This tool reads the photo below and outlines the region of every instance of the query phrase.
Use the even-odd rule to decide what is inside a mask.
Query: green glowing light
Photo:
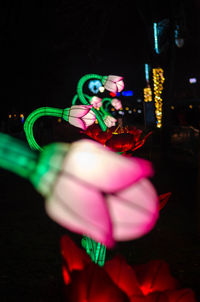
[[[33,149],[41,151],[43,150],[37,143],[34,137],[33,132],[33,128],[35,121],[41,117],[46,116],[62,117],[65,121],[68,121],[69,112],[70,108],[63,109],[48,107],[42,107],[35,110],[29,115],[25,121],[24,125],[24,129],[26,136],[28,142],[32,150]]]
[[[30,180],[31,182],[34,186],[43,196],[47,198],[51,193],[53,189],[56,182],[57,177],[61,170],[62,165],[67,152],[68,152],[70,144],[62,143],[57,143],[55,144],[51,144],[47,146],[45,146],[38,159],[37,165],[33,174],[31,175]]]
[[[0,167],[10,171],[22,177],[28,179],[32,183],[36,190],[40,192],[43,196],[48,197],[52,190],[57,176],[61,169],[64,159],[69,148],[69,144],[59,143],[46,146],[42,152],[31,150],[27,144],[16,139],[6,134],[0,133]]]
[[[90,256],[91,260],[100,266],[102,266],[105,264],[106,250],[106,246],[102,245],[104,244],[99,243],[92,239],[86,236],[83,236],[81,243],[83,248],[85,248],[86,251],[89,256]]]
[[[1,167],[17,174],[25,178],[30,178],[36,167],[37,160],[39,155],[36,151],[30,152],[28,145],[16,139],[11,137],[8,135],[1,133],[0,134],[0,165]]]
[[[101,105],[100,109],[105,116],[107,115],[111,115],[110,114],[108,110],[108,106],[111,105],[112,99],[110,98],[103,98],[101,102],[102,102],[102,107]],[[105,109],[104,107],[105,105]]]

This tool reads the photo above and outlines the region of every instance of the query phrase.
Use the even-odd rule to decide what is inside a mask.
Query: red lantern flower
[[[106,262],[104,267],[101,267],[91,262],[88,255],[74,244],[72,240],[65,234],[61,239],[61,248],[63,263],[63,274],[65,286],[66,301],[73,302],[131,302],[197,302],[194,293],[191,289],[181,289],[179,283],[170,273],[168,264],[162,260],[154,260],[150,261],[146,264],[139,265],[132,267],[127,263],[123,257],[118,256]]]
[[[171,192],[166,192],[168,193],[164,193],[159,196],[160,205],[159,206],[159,210],[161,210],[167,203],[172,194]]]
[[[112,132],[115,127],[109,128],[104,132],[103,132],[98,124],[95,124],[90,127],[88,127],[86,131],[82,131],[82,133],[87,135],[91,138],[98,142],[99,142],[104,145],[108,139],[112,137]]]
[[[106,132],[102,131],[98,124],[94,124],[85,131],[81,133],[83,133],[89,136],[95,140],[109,147],[114,151],[119,152],[125,155],[127,154],[127,152],[131,153],[137,149],[143,146],[148,137],[153,133],[151,132],[150,131],[147,135],[143,136],[143,132],[142,130],[132,126],[128,126],[124,128],[120,128],[116,129],[115,127],[108,128]]]
[[[133,135],[132,135],[128,133],[121,133],[123,134],[114,135],[109,139],[107,140],[105,144],[113,150],[117,152],[122,152],[122,153],[126,152],[130,150],[134,147],[134,144]]]

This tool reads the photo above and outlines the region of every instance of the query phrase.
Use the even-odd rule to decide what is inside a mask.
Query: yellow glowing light
[[[157,122],[157,128],[161,128],[162,126],[162,101],[163,103],[161,96],[163,88],[163,84],[165,79],[163,73],[163,69],[161,68],[154,68],[153,71],[154,92],[155,110],[155,111]]]
[[[193,107],[193,105],[189,105],[189,108],[192,109]]]
[[[111,111],[115,111],[115,109],[113,108],[111,108]]]
[[[14,117],[16,117],[16,114],[14,114]]]
[[[12,116],[10,113],[8,117],[11,118]]]
[[[136,108],[133,108],[133,112],[136,112]]]
[[[172,105],[171,108],[173,111],[175,107]]]
[[[20,114],[20,118],[21,118],[25,115],[22,114]]]
[[[147,102],[151,102],[152,100],[152,91],[150,86],[149,86],[145,88],[144,89],[144,101]]]
[[[125,107],[125,110],[129,110],[129,107]]]
[[[57,121],[60,123],[62,121],[61,117],[60,119],[59,117]]]

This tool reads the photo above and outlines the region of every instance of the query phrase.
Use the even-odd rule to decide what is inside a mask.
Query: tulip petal
[[[140,237],[149,232],[154,226],[158,218],[159,207],[158,198],[155,190],[153,186],[150,181],[146,179],[142,179],[130,187],[115,194],[107,196],[108,207],[113,225],[113,236],[116,241],[127,240],[132,240],[136,238]]]
[[[72,116],[70,117],[80,118],[84,116],[91,110],[92,106],[93,105],[75,105],[70,108],[69,117]]]
[[[123,81],[119,81],[115,84],[117,85],[118,92],[121,92],[124,88],[124,82]]]
[[[92,98],[90,102],[90,104],[92,104],[94,108],[100,108],[102,105],[102,101],[101,103],[102,99],[96,96],[92,97]]]
[[[111,128],[113,125],[114,127],[117,121],[114,117],[107,115],[106,117],[105,115],[104,122],[108,128]]]
[[[100,144],[86,139],[81,140],[81,141],[73,143],[69,151],[64,163],[66,172],[75,176],[83,181],[88,185],[95,188],[105,192],[114,192],[125,188],[129,186],[140,179],[144,177],[153,176],[153,171],[152,166],[150,162],[142,159],[136,158],[129,158],[123,157]]]
[[[93,239],[102,243],[109,247],[113,245],[112,232],[112,228],[110,219],[108,211],[104,201],[104,198],[102,194],[90,187],[84,185],[78,180],[67,176],[69,175],[62,174],[59,179],[55,186],[51,196],[50,196],[45,205],[47,213],[51,218],[62,226],[74,232],[87,235]]]
[[[122,76],[110,75],[109,75],[107,79],[107,80],[111,81],[115,83],[124,79],[123,78]]]
[[[81,130],[86,130],[87,128],[85,123],[81,118],[77,118],[69,116],[68,122],[72,125],[76,127],[83,129]]]
[[[112,99],[111,103],[113,107],[117,110],[120,110],[122,108],[122,104],[121,101],[115,98],[113,99]]]
[[[120,76],[110,75],[107,78],[107,79],[104,85],[105,89],[107,89],[107,90],[115,93],[120,92],[124,89],[124,86],[123,77]]]
[[[106,90],[107,90],[116,94],[118,91],[117,86],[114,82],[107,80],[104,86]]]
[[[88,127],[90,126],[95,122],[96,118],[95,113],[91,110],[83,117],[82,118],[82,119],[84,122],[87,128]]]

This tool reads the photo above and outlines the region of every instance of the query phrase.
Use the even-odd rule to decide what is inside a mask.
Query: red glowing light
[[[121,256],[116,256],[112,259],[105,262],[105,267],[100,267],[92,262],[88,257],[89,262],[85,261],[86,254],[82,253],[82,250],[78,248],[68,236],[64,235],[61,241],[61,246],[63,261],[66,267],[71,267],[71,271],[69,268],[69,277],[67,271],[63,269],[63,275],[65,282],[66,301],[87,302],[108,302],[112,301],[121,302],[176,302],[197,302],[194,292],[188,288],[181,288],[179,283],[170,273],[169,265],[164,260],[152,260],[145,264],[140,264],[133,267],[126,263],[126,260]],[[79,263],[82,263],[82,267],[77,268],[74,266],[75,260]],[[69,285],[68,277],[71,281]],[[76,259],[77,256],[81,259]]]
[[[115,97],[117,94],[113,92],[111,92],[109,93],[111,97]]]
[[[147,133],[144,137],[143,135],[143,131],[142,130],[132,126],[128,126],[123,128],[115,127],[108,128],[106,132],[102,131],[98,124],[91,125],[93,126],[88,127],[86,131],[82,132],[97,141],[106,146],[110,147],[113,151],[122,153],[124,155],[129,155],[134,151],[139,148],[143,146],[148,137],[153,133],[151,132]],[[127,152],[132,152],[128,154],[127,153]]]

